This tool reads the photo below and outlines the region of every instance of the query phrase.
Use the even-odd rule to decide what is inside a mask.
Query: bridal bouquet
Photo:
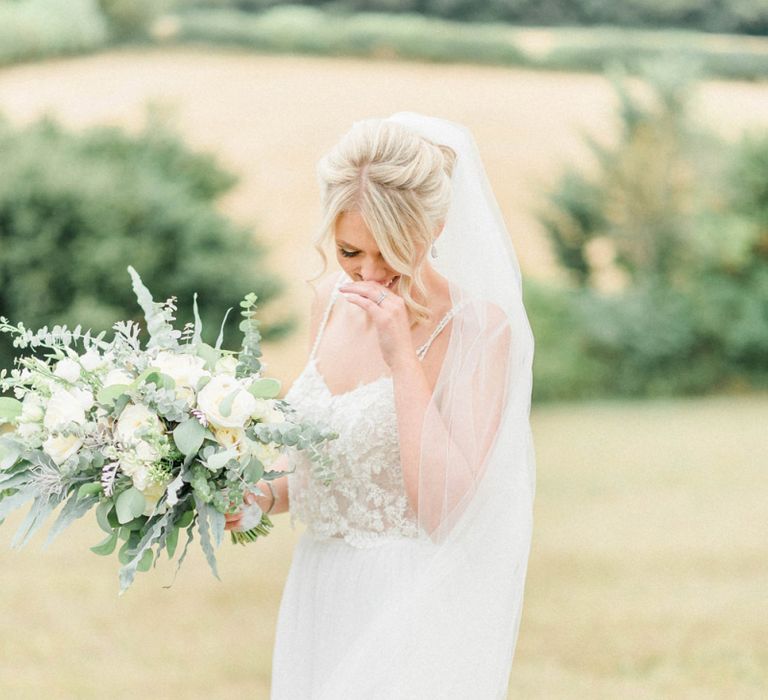
[[[100,555],[111,555],[118,546],[120,594],[131,585],[137,571],[148,571],[165,549],[169,559],[174,557],[181,529],[186,531],[186,541],[177,565],[177,573],[196,531],[213,574],[218,578],[214,549],[223,539],[226,514],[240,511],[246,490],[258,492],[257,482],[275,479],[286,473],[269,469],[288,447],[306,451],[320,477],[330,481],[329,460],[323,446],[338,435],[322,427],[296,420],[290,405],[276,398],[281,386],[277,380],[261,376],[260,337],[255,312],[256,295],[249,293],[241,303],[243,346],[237,353],[221,349],[223,326],[214,347],[202,341],[196,294],[193,303],[195,321],[180,331],[173,328],[175,297],[156,304],[135,270],[129,266],[134,291],[144,313],[150,340],[141,348],[138,323],[118,321],[112,341],[63,326],[33,332],[0,316],[0,331],[14,334],[14,347],[47,349],[44,360],[33,355],[15,358],[20,368],[0,370],[0,391],[13,390],[14,397],[0,397],[0,523],[10,513],[31,500],[31,508],[15,535],[11,546],[22,547],[58,505],[64,504],[50,530],[46,545],[73,521],[95,508],[96,519],[107,538],[90,549]],[[263,512],[259,523],[247,532],[232,532],[232,541],[244,543],[268,533],[273,524]],[[74,349],[79,340],[84,352]]]

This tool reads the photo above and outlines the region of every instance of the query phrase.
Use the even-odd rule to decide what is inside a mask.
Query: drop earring
[[[430,254],[432,258],[436,258],[438,254],[435,246],[434,241],[431,246],[430,253]]]

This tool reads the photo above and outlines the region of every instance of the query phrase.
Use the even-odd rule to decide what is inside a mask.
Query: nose
[[[386,267],[374,261],[364,261],[361,266],[359,273],[363,281],[373,281],[382,284],[388,280],[389,274]]]

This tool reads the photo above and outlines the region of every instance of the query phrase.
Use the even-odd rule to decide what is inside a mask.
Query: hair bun
[[[443,155],[443,168],[449,178],[451,177],[457,157],[457,153],[449,146],[442,144],[436,144],[442,153]]]

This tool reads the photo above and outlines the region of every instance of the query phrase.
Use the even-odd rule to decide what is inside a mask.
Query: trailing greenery
[[[619,61],[631,72],[640,72],[644,60],[660,56],[681,56],[699,63],[704,74],[735,79],[755,80],[768,78],[768,41],[746,47],[741,37],[721,38],[715,46],[708,35],[696,32],[627,30],[614,27],[554,29],[548,30],[545,45],[531,40],[531,31],[503,23],[465,23],[416,14],[372,13],[344,14],[294,4],[277,6],[257,14],[229,9],[199,9],[182,12],[178,17],[178,26],[170,38],[184,42],[199,42],[242,47],[260,51],[414,59],[441,62],[461,62],[521,66],[543,69],[600,71]]]
[[[577,25],[587,26],[604,25],[651,28],[684,28],[715,32],[728,32],[754,34],[768,34],[768,7],[763,0],[629,0],[532,0],[294,0],[294,4],[324,8],[338,13],[371,12],[396,14],[419,13],[428,16],[468,22],[478,21],[550,26]],[[283,4],[278,0],[179,0],[178,4],[182,6],[226,8],[258,12]]]
[[[672,65],[647,75],[653,99],[649,101],[630,94],[622,80],[616,80],[622,128],[617,143],[609,146],[590,141],[597,165],[589,174],[569,168],[549,197],[549,206],[540,214],[559,260],[570,273],[574,288],[532,295],[532,325],[541,324],[540,396],[556,396],[558,382],[565,382],[560,391],[566,396],[677,394],[768,384],[768,135],[748,136],[735,148],[696,128],[687,112],[691,84],[681,67]]]
[[[0,64],[5,64],[54,56],[87,52],[104,46],[109,38],[109,28],[96,0],[26,0],[19,2],[0,0]]]
[[[18,130],[0,122],[0,313],[12,321],[23,320],[27,325],[61,324],[108,331],[117,319],[135,317],[135,303],[122,271],[131,263],[163,298],[176,294],[180,300],[179,321],[192,322],[191,300],[195,291],[199,292],[201,316],[214,341],[224,310],[253,290],[257,295],[260,309],[279,294],[284,285],[264,265],[265,248],[256,239],[253,231],[234,224],[217,211],[216,200],[235,185],[235,176],[221,169],[209,155],[190,152],[170,130],[151,120],[143,132],[133,137],[115,128],[98,128],[75,134],[48,120]],[[292,327],[294,319],[283,318],[259,329],[266,340],[278,338]],[[225,327],[223,347],[230,347],[239,334],[234,320]],[[0,351],[0,366],[9,366],[13,354],[4,335]]]

